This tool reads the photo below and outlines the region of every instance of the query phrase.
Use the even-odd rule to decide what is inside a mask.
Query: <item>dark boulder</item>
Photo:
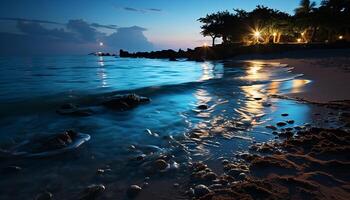
[[[136,107],[141,104],[145,103],[150,102],[150,99],[146,97],[139,96],[135,94],[129,94],[125,95],[117,95],[110,98],[102,102],[102,104],[106,107],[114,109],[120,111],[124,111],[132,109]]]

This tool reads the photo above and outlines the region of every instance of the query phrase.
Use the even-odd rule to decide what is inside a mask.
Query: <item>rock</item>
[[[289,130],[289,132],[293,130],[293,128],[289,127],[285,129],[288,133]]]
[[[285,126],[288,125],[284,122],[279,122],[275,125],[282,127],[280,126]]]
[[[291,137],[295,134],[293,132],[287,131],[285,132],[283,132],[279,134],[279,137],[288,137],[286,138]]]
[[[89,185],[83,192],[81,198],[78,199],[84,200],[88,200],[97,198],[97,196],[101,194],[101,193],[105,191],[105,186],[101,184],[91,184],[93,185]]]
[[[256,97],[253,99],[258,101],[263,99],[260,97]]]
[[[204,104],[197,106],[198,109],[205,110],[209,108],[209,106]]]
[[[242,170],[238,169],[231,169],[226,173],[229,175],[235,178],[237,178],[238,177],[241,172],[242,174]]]
[[[208,173],[207,173],[203,175],[203,179],[209,181],[215,180],[217,177],[217,176],[214,172],[210,172]]]
[[[237,178],[238,180],[242,180],[241,181],[246,179],[247,175],[244,173],[240,173]]]
[[[136,159],[137,161],[141,161],[145,159],[146,155],[147,154],[142,154],[136,157]]]
[[[205,195],[209,194],[212,191],[206,186],[201,184],[196,186],[195,185],[194,192],[195,197],[199,198],[204,196]]]
[[[273,131],[272,134],[277,135],[278,135],[278,132],[277,131]]]
[[[281,114],[281,116],[285,117],[290,115],[286,113],[282,113],[284,114]]]
[[[53,199],[53,194],[49,192],[46,191],[46,192],[41,193],[36,196],[35,199],[36,200],[49,200]]]
[[[293,120],[287,120],[286,122],[289,124],[294,124],[295,121]]]
[[[193,188],[190,188],[187,192],[186,190],[186,195],[191,196],[189,197],[193,197],[195,194],[195,192]]]
[[[154,162],[155,166],[158,170],[163,170],[167,168],[168,167],[168,163],[164,160],[163,159],[159,159]]]
[[[271,125],[267,125],[266,128],[273,130],[277,130],[277,128],[275,126]]]
[[[229,161],[225,159],[226,160],[222,160],[222,164],[225,165],[229,164]]]
[[[97,169],[97,174],[102,174],[106,171],[104,169]]]
[[[127,193],[127,195],[132,198],[137,196],[142,190],[142,188],[140,186],[136,185],[132,185],[128,188]]]
[[[120,111],[124,111],[129,110],[136,107],[141,104],[144,103],[150,102],[150,99],[146,97],[142,97],[135,94],[128,94],[126,95],[117,95],[110,98],[102,102],[102,106],[103,105],[106,107],[114,109]]]

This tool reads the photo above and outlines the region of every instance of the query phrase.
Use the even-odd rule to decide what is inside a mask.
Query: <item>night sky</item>
[[[173,49],[193,47],[203,44],[208,38],[203,38],[200,34],[200,23],[195,20],[212,12],[227,10],[231,11],[235,8],[250,10],[254,9],[256,5],[263,5],[293,14],[293,10],[298,6],[300,0],[177,0],[135,0],[131,1],[121,0],[107,0],[101,1],[83,0],[0,0],[0,19],[1,26],[0,30],[1,54],[40,54],[44,53],[51,54],[80,54],[92,51],[117,51],[121,48],[131,51],[143,51],[163,49]],[[103,46],[99,46],[102,41]]]

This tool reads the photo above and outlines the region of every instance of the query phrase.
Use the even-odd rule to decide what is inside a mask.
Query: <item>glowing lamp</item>
[[[299,43],[301,43],[301,38],[298,38],[297,41]]]
[[[278,35],[277,34],[275,31],[273,34],[274,37]]]
[[[341,41],[343,38],[343,36],[341,35],[338,37]]]
[[[258,31],[255,31],[254,33],[254,37],[259,38],[261,35],[262,34]]]

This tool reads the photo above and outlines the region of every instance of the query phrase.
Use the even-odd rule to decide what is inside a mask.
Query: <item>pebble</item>
[[[284,122],[279,122],[275,125],[280,126],[285,126],[288,125]]]
[[[229,161],[225,159],[226,160],[222,160],[222,164],[225,165],[229,164]]]
[[[167,168],[168,167],[168,163],[164,160],[163,159],[159,159],[155,161],[155,165],[158,170],[163,170]]]
[[[136,157],[137,162],[138,161],[145,160],[143,159],[147,156],[144,154],[142,154]]]
[[[288,131],[292,131],[294,129],[290,127],[289,127],[284,130]]]
[[[290,115],[286,113],[282,113],[284,114],[281,114],[281,116],[285,117]]]
[[[82,196],[78,199],[95,199],[100,193],[104,192],[105,188],[105,186],[101,184],[93,184],[91,185],[90,185],[83,191]]]
[[[210,173],[206,173],[203,177],[203,179],[208,180],[206,181],[211,181],[216,179],[217,177],[217,175],[213,172],[208,172]]]
[[[234,177],[238,177],[241,172],[241,170],[237,169],[230,169],[227,174]]]
[[[206,186],[201,184],[196,186],[195,185],[194,192],[195,197],[200,198],[198,197],[203,197],[205,195],[210,193],[212,191]]]
[[[186,192],[187,195],[192,197],[193,196],[195,195],[195,192],[193,188],[191,188],[187,191]]]
[[[205,110],[209,108],[209,106],[204,104],[197,106],[198,109]]]
[[[290,124],[294,124],[295,121],[293,120],[288,120],[287,123]]]
[[[253,99],[258,101],[263,99],[260,97],[256,97]]]
[[[238,180],[245,180],[247,176],[245,173],[240,173],[238,176]]]
[[[128,188],[127,193],[127,195],[130,197],[135,197],[141,192],[142,188],[140,186],[136,185],[132,185]]]
[[[36,200],[49,200],[53,199],[53,194],[49,192],[46,191],[46,192],[41,193],[36,196],[35,199]]]

